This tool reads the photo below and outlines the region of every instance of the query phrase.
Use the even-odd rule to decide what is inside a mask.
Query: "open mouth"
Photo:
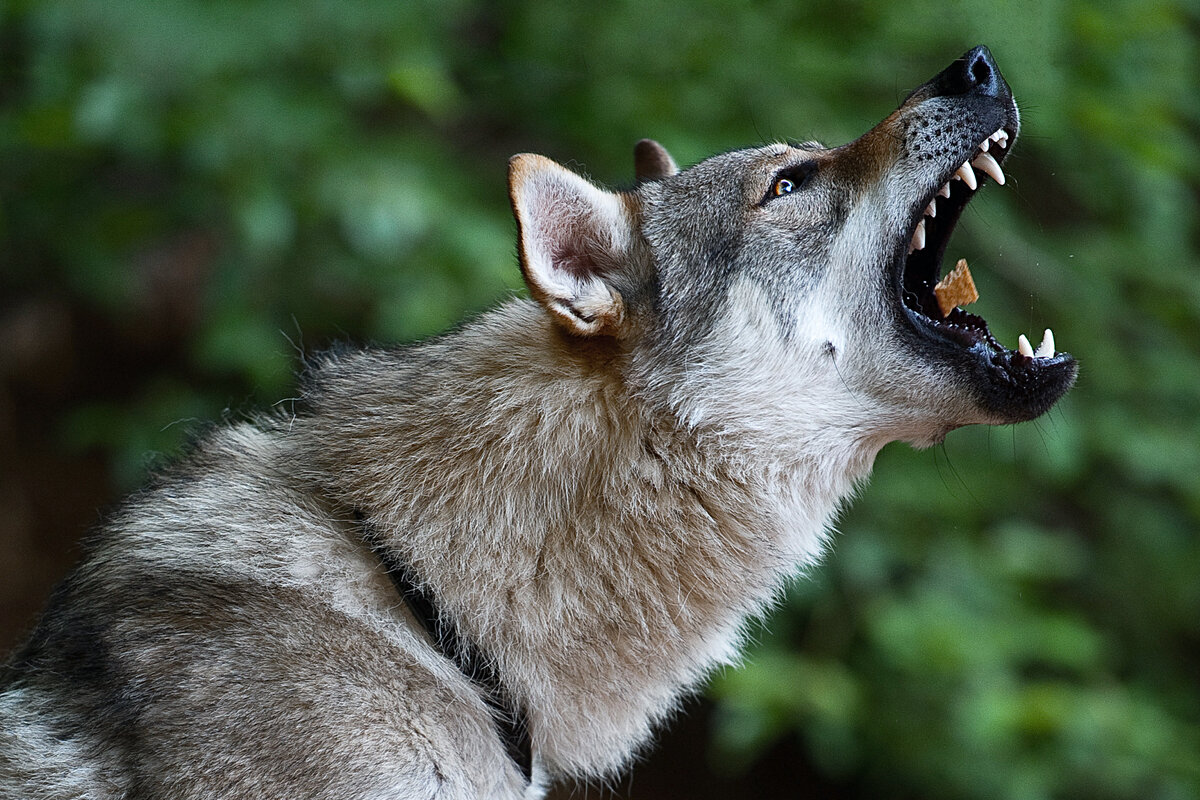
[[[959,386],[969,392],[983,415],[978,421],[1009,423],[1032,419],[1047,410],[1072,386],[1078,370],[1072,355],[1057,351],[1053,333],[1046,331],[1035,348],[1023,334],[1013,350],[998,343],[984,319],[963,309],[979,298],[964,259],[947,274],[942,265],[948,243],[963,210],[979,188],[989,182],[1005,184],[1004,164],[1018,133],[1019,115],[1010,89],[985,46],[972,49],[909,95],[899,110],[899,134],[904,168],[909,175],[917,175],[927,194],[912,198],[907,224],[892,243],[891,278],[901,337],[911,353],[926,365],[935,366],[947,395]]]
[[[1008,350],[995,339],[984,319],[961,308],[979,298],[965,260],[958,260],[956,267],[943,277],[941,267],[949,239],[963,210],[982,184],[991,181],[1004,186],[1005,178],[1002,166],[1014,134],[1002,126],[980,142],[971,155],[945,177],[938,190],[918,204],[912,223],[907,252],[899,271],[899,293],[904,310],[919,330],[987,356],[994,366],[1012,370],[1053,362],[1058,355],[1052,330],[1046,329],[1036,350],[1024,334],[1020,335],[1016,349]],[[1061,354],[1065,361],[1071,358],[1066,354]]]

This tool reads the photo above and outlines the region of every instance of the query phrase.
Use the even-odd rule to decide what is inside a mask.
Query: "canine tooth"
[[[944,197],[948,199],[950,196],[950,186],[948,182],[942,186],[937,195]]]
[[[969,163],[964,162],[955,174],[962,179],[971,190],[977,189],[978,184],[974,173]]]
[[[1038,358],[1047,358],[1052,357],[1055,353],[1055,343],[1053,334],[1050,329],[1046,329],[1041,343],[1034,355]]]
[[[925,240],[926,234],[924,220],[923,218],[917,225],[912,238],[912,246],[914,250],[922,250],[925,246]]]
[[[1031,358],[1034,358],[1034,352],[1027,337],[1023,334],[1020,334],[1018,342],[1018,350],[1021,355]]]
[[[999,185],[1004,185],[1005,181],[1005,176],[1000,166],[993,156],[987,153],[980,153],[972,162],[973,166],[978,168],[989,176]]]

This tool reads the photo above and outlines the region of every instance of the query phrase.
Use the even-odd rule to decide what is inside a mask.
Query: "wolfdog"
[[[989,51],[979,46],[923,85],[871,131],[845,146],[773,144],[717,155],[681,172],[663,147],[646,139],[635,148],[636,184],[611,192],[540,155],[517,155],[508,172],[520,263],[532,299],[513,299],[442,337],[395,349],[336,349],[308,360],[296,409],[212,429],[101,526],[78,567],[56,590],[40,623],[0,675],[0,795],[6,798],[373,798],[539,798],[557,777],[610,777],[649,739],[653,727],[717,665],[735,661],[745,621],[767,608],[796,569],[819,559],[831,518],[889,440],[928,446],[959,426],[1026,421],[1046,411],[1073,383],[1077,365],[1046,335],[1036,353],[1023,336],[1015,351],[1000,345],[979,316],[940,303],[938,278],[948,237],[980,182],[1004,183],[1002,166],[1018,135],[1018,108]]]

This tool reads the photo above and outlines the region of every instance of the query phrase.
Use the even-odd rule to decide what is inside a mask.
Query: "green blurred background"
[[[558,2],[247,0],[122,0],[8,3],[0,13],[0,648],[13,645],[76,553],[77,537],[197,424],[288,398],[299,352],[339,339],[394,341],[423,337],[520,289],[504,175],[509,154],[537,150],[615,186],[632,181],[632,143],[650,135],[688,164],[716,151],[784,138],[847,142],[884,116],[915,86],[975,44],[988,43],[1023,107],[1024,134],[1007,167],[1009,186],[985,190],[966,214],[947,256],[969,258],[983,298],[978,307],[1002,342],[1049,327],[1082,364],[1078,386],[1051,415],[1021,427],[959,430],[933,451],[885,448],[870,484],[840,523],[834,553],[796,586],[770,621],[756,628],[745,669],[723,673],[633,772],[609,788],[576,788],[577,796],[1009,799],[1200,798],[1200,225],[1200,9],[1164,0],[917,3],[871,2]]]

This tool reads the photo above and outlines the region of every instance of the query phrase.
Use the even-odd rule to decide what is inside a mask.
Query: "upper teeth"
[[[978,168],[994,179],[998,185],[1004,185],[1005,181],[1005,177],[998,163],[993,156],[986,152],[981,152],[971,161],[972,165]]]
[[[978,180],[974,169],[980,170],[1000,185],[1005,185],[1005,176],[997,159],[988,152],[993,141],[1002,147],[1007,147],[1008,135],[1003,129],[999,129],[980,143],[973,155],[958,168],[950,180],[960,180],[972,191],[978,189]],[[924,249],[926,242],[926,232],[923,218],[914,231],[910,244],[910,252]],[[937,196],[950,198],[950,182],[943,184],[924,212],[924,216],[935,218],[937,213],[936,202]]]
[[[1001,128],[979,144],[974,154],[958,168],[950,180],[961,180],[972,191],[979,187],[975,169],[980,170],[1000,185],[1005,185],[1005,177],[998,160],[989,152],[992,142],[1003,148],[1007,148],[1008,134]],[[950,198],[951,194],[950,181],[942,185],[926,208],[914,231],[910,246],[910,252],[925,249],[927,235],[925,217],[935,218],[937,214],[937,197]],[[1046,328],[1041,342],[1035,352],[1026,334],[1020,334],[1017,351],[1023,356],[1030,359],[1052,358],[1057,353],[1053,332]]]
[[[968,162],[964,162],[956,172],[954,177],[962,180],[971,190],[975,190],[978,185],[974,172]]]
[[[913,250],[920,250],[924,248],[926,234],[924,218],[917,225],[912,238],[912,246]]]

